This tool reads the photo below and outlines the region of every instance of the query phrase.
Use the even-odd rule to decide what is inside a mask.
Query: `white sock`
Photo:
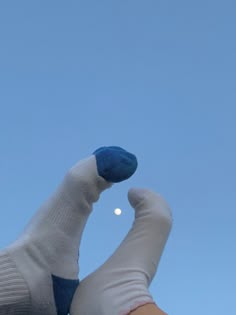
[[[119,147],[105,147],[96,150],[92,156],[76,164],[67,174],[62,183],[54,194],[39,210],[28,225],[19,239],[6,249],[0,252],[0,315],[67,315],[73,295],[78,285],[78,250],[83,230],[92,208],[92,204],[97,201],[101,192],[112,185],[112,182],[118,182],[128,178],[136,171],[137,163],[136,157]]]
[[[22,235],[18,240],[5,250],[1,261],[0,258],[0,270],[5,260],[18,268],[12,270],[13,272],[12,279],[18,270],[18,276],[25,285],[24,291],[28,290],[31,301],[30,310],[30,314],[58,314],[54,301],[55,297],[54,294],[52,276],[58,277],[59,285],[64,282],[60,278],[67,280],[69,288],[64,287],[65,291],[79,283],[73,281],[78,278],[78,250],[83,230],[89,215],[92,209],[92,204],[98,200],[100,193],[112,185],[97,174],[96,160],[94,155],[91,157],[80,162],[68,172],[59,188],[49,200],[42,206],[26,228]],[[14,300],[14,295],[22,294],[22,290],[18,290],[18,285],[15,280],[11,293],[11,300]],[[5,311],[1,306],[5,302],[0,300],[0,315],[6,315]],[[25,302],[28,306],[29,296]]]
[[[148,290],[148,288],[154,276],[171,228],[172,220],[170,209],[162,197],[148,190],[140,189],[131,189],[129,193],[129,200],[131,204],[135,209],[135,220],[133,226],[127,236],[112,256],[97,270],[82,281],[75,294],[72,302],[71,311],[71,315],[126,315],[136,308],[145,304],[154,302]]]

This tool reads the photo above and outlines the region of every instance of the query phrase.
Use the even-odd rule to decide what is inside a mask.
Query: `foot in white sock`
[[[135,220],[133,226],[124,240],[112,256],[97,270],[82,281],[77,289],[72,302],[71,311],[70,315],[126,315],[136,308],[145,304],[154,302],[148,290],[148,288],[154,276],[171,228],[172,222],[172,217],[169,207],[161,196],[151,191],[143,189],[131,189],[128,196],[131,204],[135,209]]]
[[[112,182],[119,182],[128,178],[134,173],[137,167],[137,161],[135,156],[118,147],[104,147],[95,151],[92,156],[77,163],[67,174],[62,183],[54,194],[39,210],[33,218],[19,239],[6,249],[0,252],[0,315],[67,315],[73,295],[79,283],[78,278],[78,250],[83,230],[92,208],[92,204],[97,201],[101,192],[112,185]]]

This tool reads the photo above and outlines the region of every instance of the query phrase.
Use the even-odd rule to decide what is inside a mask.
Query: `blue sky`
[[[236,276],[235,233],[236,207],[235,195],[236,161],[235,135],[236,95],[236,44],[235,40],[236,22],[235,17],[236,5],[234,1],[214,1],[210,0],[188,1],[129,0],[111,1],[1,1],[0,6],[0,168],[1,214],[0,246],[4,247],[15,239],[43,201],[52,193],[69,167],[79,159],[86,157],[98,147],[104,145],[119,145],[136,154],[139,161],[138,171],[131,179],[105,192],[96,206],[85,231],[81,251],[81,278],[99,266],[114,250],[126,234],[132,222],[133,214],[127,200],[127,191],[131,186],[148,187],[163,194],[171,206],[174,218],[174,226],[156,276],[151,287],[151,291],[158,304],[170,314],[233,314],[235,310]],[[112,210],[116,207],[123,208],[123,216],[115,217]]]

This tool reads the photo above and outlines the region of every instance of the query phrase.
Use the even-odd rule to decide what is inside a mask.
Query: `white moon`
[[[114,214],[118,216],[121,215],[122,211],[120,208],[117,208],[114,210]]]

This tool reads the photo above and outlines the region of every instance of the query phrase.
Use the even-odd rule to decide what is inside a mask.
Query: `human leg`
[[[67,315],[72,297],[78,284],[78,249],[84,227],[91,212],[93,203],[97,201],[102,191],[110,187],[113,182],[118,182],[126,179],[133,174],[137,166],[136,158],[125,150],[115,147],[97,149],[92,156],[77,163],[66,175],[62,183],[53,195],[38,211],[28,225],[19,239],[6,249],[0,252],[0,315],[42,315]]]
[[[129,315],[168,315],[163,311],[155,304],[146,304],[144,305],[139,307],[133,311],[131,311]]]
[[[133,226],[124,240],[112,256],[97,270],[82,281],[74,296],[71,307],[71,315],[126,315],[132,312],[142,312],[147,308],[151,307],[153,312],[159,310],[153,306],[147,306],[143,309],[142,306],[146,305],[155,304],[152,297],[149,292],[148,288],[154,276],[171,228],[172,220],[170,209],[164,200],[161,196],[151,191],[143,189],[130,189],[128,198],[135,211],[135,218]]]

